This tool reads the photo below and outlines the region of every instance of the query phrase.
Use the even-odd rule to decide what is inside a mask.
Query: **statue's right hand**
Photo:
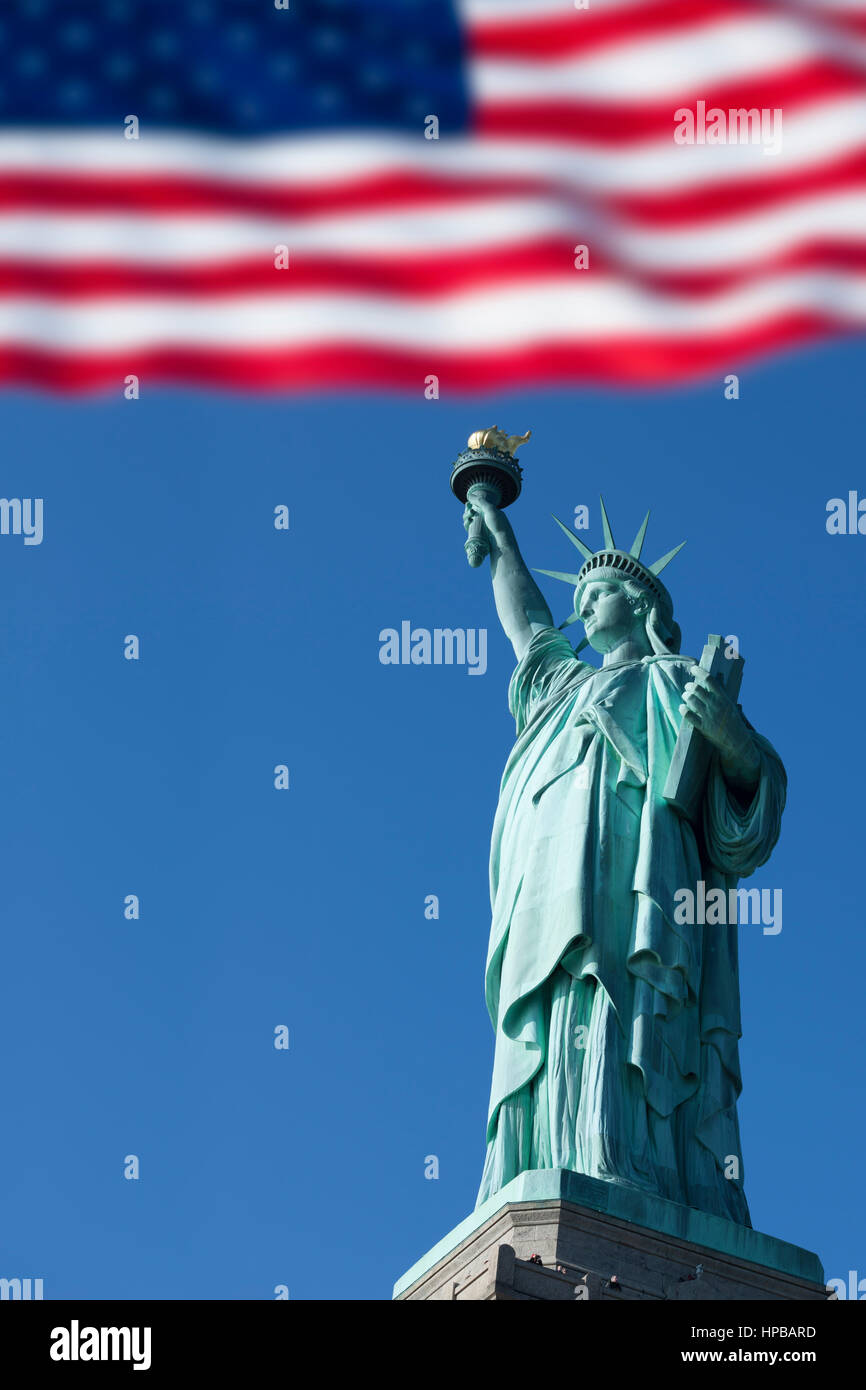
[[[480,517],[489,530],[495,530],[499,510],[489,494],[485,495],[485,491],[479,488],[469,490],[475,494],[467,498],[463,516],[463,523],[467,530],[476,518]]]

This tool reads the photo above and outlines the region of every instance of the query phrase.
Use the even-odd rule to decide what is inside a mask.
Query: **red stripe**
[[[817,61],[789,73],[768,73],[765,77],[739,81],[712,90],[688,87],[676,96],[651,103],[608,103],[570,100],[486,102],[476,112],[477,133],[488,138],[540,138],[567,142],[592,140],[602,144],[617,144],[673,137],[674,112],[682,106],[693,110],[698,99],[706,101],[706,109],[782,109],[785,116],[807,104],[853,94],[862,95],[866,89],[863,72],[830,61]]]
[[[560,59],[565,55],[614,43],[627,42],[685,28],[698,29],[720,20],[755,17],[756,12],[774,13],[769,7],[743,0],[694,0],[659,0],[655,3],[643,3],[605,13],[600,10],[571,10],[559,15],[542,15],[508,23],[497,19],[473,21],[469,28],[469,47],[473,57],[531,60]]]
[[[827,9],[823,6],[793,7],[784,0],[780,3],[756,0],[659,0],[613,10],[607,13],[594,9],[528,17],[511,23],[491,18],[474,21],[469,28],[469,46],[472,57],[532,61],[557,60],[568,54],[592,50],[606,45],[653,38],[660,34],[686,29],[698,30],[719,21],[783,16],[804,27],[819,23],[824,31],[838,29],[856,36],[866,34],[866,13]]]
[[[589,184],[523,176],[429,175],[397,170],[344,184],[278,187],[156,176],[145,179],[71,174],[12,175],[0,187],[0,210],[71,213],[146,214],[153,217],[183,215],[290,216],[295,219],[360,212],[364,214],[443,206],[518,196],[565,200],[579,210],[580,200],[652,226],[729,216],[766,207],[797,196],[866,186],[866,146],[834,159],[784,173],[768,158],[761,177],[740,177],[701,184],[697,176],[687,187],[635,193],[602,193]]]
[[[312,346],[286,351],[235,351],[171,348],[71,356],[15,345],[0,348],[0,382],[73,392],[102,390],[120,396],[127,374],[137,374],[145,387],[178,382],[210,389],[216,387],[250,391],[408,390],[422,400],[427,377],[436,374],[443,394],[458,395],[480,390],[500,392],[504,387],[579,382],[624,386],[678,385],[712,371],[736,371],[757,355],[791,348],[831,336],[854,336],[826,315],[793,314],[771,324],[711,339],[639,340],[633,338],[590,345],[539,344],[514,351],[456,354],[425,349],[414,352],[376,349],[360,345]]]
[[[866,271],[866,232],[863,240],[815,239],[773,255],[709,270],[646,271],[591,247],[589,271],[575,270],[573,238],[540,239],[491,252],[489,248],[432,255],[425,253],[398,259],[385,255],[357,260],[309,254],[292,256],[290,270],[276,271],[271,257],[235,259],[206,266],[167,267],[103,262],[77,266],[61,263],[0,260],[0,295],[55,299],[64,301],[161,295],[223,299],[246,293],[265,293],[290,299],[312,293],[351,293],[428,299],[489,286],[505,288],[515,283],[560,280],[571,285],[575,274],[604,275],[648,291],[691,297],[706,296],[773,275],[804,269]]]
[[[627,218],[648,226],[663,226],[724,218],[747,212],[756,211],[799,197],[866,188],[866,149],[861,149],[829,162],[822,162],[788,173],[774,174],[772,158],[766,157],[767,172],[763,178],[743,177],[723,182],[693,186],[683,190],[614,195],[604,201],[606,206]]]
[[[397,169],[348,181],[311,185],[282,185],[252,184],[167,175],[137,176],[54,173],[4,174],[0,190],[0,209],[23,209],[118,213],[140,211],[160,215],[226,212],[244,214],[303,217],[323,214],[453,203],[474,195],[491,197],[537,191],[549,192],[549,181],[513,176],[484,176],[484,183],[476,189],[476,175],[430,175]]]
[[[827,28],[839,28],[855,35],[866,35],[866,9],[853,10],[849,8],[827,6],[821,3],[811,3],[807,0],[797,3],[790,0],[770,0],[773,9],[777,12],[799,21],[805,26],[821,24]]]

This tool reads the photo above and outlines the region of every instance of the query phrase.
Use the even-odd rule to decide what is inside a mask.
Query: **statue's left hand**
[[[691,680],[683,689],[683,702],[679,707],[685,721],[692,724],[719,750],[724,771],[738,783],[751,783],[756,781],[760,766],[760,759],[748,727],[739,709],[720,683],[700,666],[696,665],[690,669]]]

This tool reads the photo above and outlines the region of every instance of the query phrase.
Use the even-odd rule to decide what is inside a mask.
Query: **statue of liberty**
[[[526,1169],[562,1168],[621,1184],[749,1226],[738,1123],[740,1017],[736,921],[682,920],[683,889],[721,890],[728,902],[738,881],[767,861],[778,837],[786,790],[785,769],[770,743],[752,729],[722,682],[680,651],[671,595],[658,576],[680,547],[652,565],[641,560],[646,518],[629,550],[617,549],[602,502],[604,547],[596,553],[558,522],[584,559],[577,574],[543,571],[574,586],[574,615],[585,627],[585,640],[576,651],[553,618],[521,555],[495,488],[476,484],[468,489],[465,521],[480,548],[489,550],[496,611],[517,658],[508,696],[517,738],[504,770],[492,837],[490,864],[492,922],[486,971],[486,1000],[495,1033],[495,1053],[480,1204]],[[664,794],[681,729],[698,729],[711,751],[695,814],[685,817]],[[600,667],[582,661],[577,653],[588,643],[602,658]],[[503,451],[503,439],[472,437]]]

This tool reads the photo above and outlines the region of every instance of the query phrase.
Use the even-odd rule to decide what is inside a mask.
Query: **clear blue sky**
[[[862,1178],[864,1143],[863,697],[866,536],[828,536],[826,500],[866,486],[863,462],[865,344],[848,342],[741,369],[741,400],[724,401],[721,381],[659,395],[565,390],[434,401],[365,395],[299,401],[156,389],[144,381],[141,401],[4,396],[3,496],[45,498],[42,546],[1,535],[3,848],[1,1276],[43,1277],[46,1298],[269,1298],[284,1283],[293,1298],[388,1298],[395,1279],[472,1209],[480,1176],[493,1041],[481,983],[489,923],[487,852],[500,775],[514,735],[505,696],[514,658],[496,623],[487,571],[469,571],[448,468],[472,429],[494,423],[535,435],[522,454],[526,484],[512,516],[528,564],[569,569],[575,557],[549,517],[591,505],[591,543],[601,544],[596,494],[603,490],[616,535],[629,543],[648,505],[650,559],[689,539],[666,573],[688,650],[698,655],[708,632],[737,633],[747,661],[741,700],[754,725],[774,742],[789,769],[789,801],[776,854],[748,885],[783,889],[782,934],[742,927],[742,1122],[747,1194],[756,1228],[819,1251],[828,1276],[866,1275]],[[380,664],[378,633],[407,619],[417,627],[488,627],[488,671]],[[568,613],[569,590],[543,580],[558,622]],[[141,660],[123,660],[123,637],[140,636]],[[124,920],[127,893],[141,896],[141,921]],[[273,507],[289,505],[290,531],[273,530]],[[273,790],[275,764],[290,766],[290,790]],[[123,1179],[124,1156],[140,1156],[140,1181]],[[290,1051],[274,1051],[276,1025],[290,1028]],[[439,895],[441,919],[425,921],[424,899]],[[438,1155],[440,1179],[424,1180],[424,1158]]]

